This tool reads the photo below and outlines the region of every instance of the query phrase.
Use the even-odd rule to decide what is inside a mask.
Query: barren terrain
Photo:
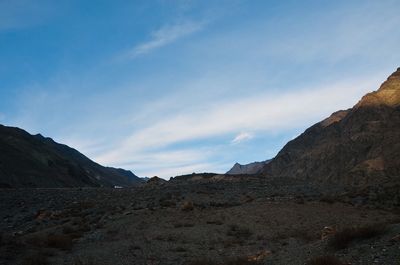
[[[74,189],[7,189],[0,192],[1,244],[1,264],[308,264],[329,264],[325,263],[311,263],[314,258],[322,256],[334,260],[334,256],[344,264],[400,264],[400,218],[398,206],[379,203],[359,194],[341,193],[332,188],[329,194],[321,194],[316,186],[282,185],[279,181],[269,182],[253,179],[237,181],[190,181],[150,182],[142,187],[123,189],[78,188]],[[349,228],[344,240],[339,238],[341,231]],[[324,186],[323,191],[330,190]]]

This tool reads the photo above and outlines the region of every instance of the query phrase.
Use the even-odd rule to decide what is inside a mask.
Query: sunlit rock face
[[[381,86],[377,91],[372,92],[365,95],[355,107],[356,108],[371,106],[377,106],[382,105],[392,107],[396,107],[400,105],[400,68],[398,68],[396,72],[389,76],[389,77]]]
[[[290,177],[304,179],[316,182],[330,182],[351,185],[368,185],[390,183],[400,180],[400,68],[385,81],[377,91],[367,94],[351,109],[336,112],[326,119],[309,128],[297,138],[287,143],[274,159],[263,168],[262,174],[271,177]]]

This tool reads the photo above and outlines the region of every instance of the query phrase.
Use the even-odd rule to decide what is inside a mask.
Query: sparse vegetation
[[[63,234],[70,236],[73,239],[80,238],[83,236],[84,232],[86,232],[90,230],[90,227],[88,230],[88,226],[80,225],[77,230],[75,227],[74,227],[70,225],[65,225],[62,230]]]
[[[160,200],[159,203],[161,207],[174,207],[176,206],[176,202],[172,200],[168,199],[163,199],[165,200]]]
[[[218,189],[225,184],[216,183],[204,185],[211,191],[207,193],[192,193],[196,185],[188,182],[189,187],[172,186],[170,189],[166,184],[163,189],[114,190],[92,189],[78,191],[74,190],[38,190],[34,192],[43,199],[32,206],[34,211],[7,210],[6,204],[1,205],[5,229],[1,235],[0,264],[59,264],[65,258],[70,265],[108,264],[112,257],[109,252],[118,247],[122,251],[113,254],[116,261],[131,259],[136,264],[144,264],[149,261],[153,264],[201,264],[211,265],[272,264],[282,265],[294,264],[294,247],[315,251],[310,253],[322,254],[319,248],[316,252],[314,247],[328,244],[329,248],[337,228],[344,227],[347,223],[360,224],[361,228],[355,237],[345,243],[357,242],[338,258],[343,261],[348,260],[367,248],[371,255],[361,257],[361,264],[373,264],[372,255],[376,256],[380,264],[388,264],[388,258],[397,258],[398,254],[393,254],[393,248],[397,247],[399,229],[398,222],[398,212],[359,207],[338,203],[330,205],[319,202],[319,197],[304,197],[314,199],[303,204],[299,204],[296,196],[277,197],[273,202],[263,193],[271,185],[258,186],[240,183]],[[367,241],[360,240],[380,233],[370,232],[377,230],[361,226],[372,220],[378,220],[390,224],[391,229],[385,237]],[[14,203],[15,194],[22,194],[21,199],[35,201],[34,196],[25,191],[0,194],[5,202]],[[59,220],[50,218],[39,220],[33,218],[36,209],[44,209],[59,216]],[[243,189],[251,190],[254,201],[231,207],[236,198],[243,198]],[[176,200],[179,207],[163,207],[158,204],[161,198]],[[322,229],[327,225],[334,227],[332,234],[323,241],[319,241]],[[183,212],[181,207],[185,201],[192,201],[195,209]],[[303,252],[298,258],[299,264],[306,264],[310,254]],[[124,206],[124,214],[114,216],[110,214],[120,205]],[[316,264],[330,264],[320,257],[308,261]],[[378,246],[385,241],[385,256],[381,255],[381,248],[369,246]],[[145,208],[134,210],[136,206],[152,204],[152,209]],[[209,202],[220,202],[221,207],[209,207]],[[96,204],[79,204],[80,199],[85,202],[93,200]],[[175,193],[174,189],[181,190],[179,199]],[[97,257],[92,264],[88,257]],[[103,228],[99,229],[97,223],[102,223]],[[84,240],[74,240],[85,235]],[[166,197],[163,192],[173,194]],[[81,211],[90,205],[94,207]],[[272,187],[271,191],[276,191],[277,187]],[[207,205],[204,209],[197,205]],[[211,260],[200,258],[209,256]],[[133,212],[129,216],[125,212]],[[99,251],[100,247],[106,251]],[[80,208],[76,211],[70,210]]]
[[[188,250],[186,248],[182,247],[178,247],[171,249],[171,251],[176,252],[185,252]]]
[[[174,224],[174,228],[189,227],[194,227],[194,223],[186,222],[184,223],[176,223]]]
[[[237,224],[233,224],[229,226],[227,233],[228,236],[231,236],[242,239],[247,239],[253,234],[250,230],[249,228],[236,225]]]
[[[205,222],[208,224],[219,225],[223,225],[223,221],[219,220],[209,220]]]
[[[258,261],[248,259],[246,256],[242,256],[240,257],[236,257],[226,258],[221,261],[216,261],[206,258],[195,260],[188,264],[190,265],[253,265],[262,264]]]
[[[186,201],[182,204],[181,209],[183,211],[192,211],[194,208],[193,202],[191,201]]]
[[[315,232],[309,231],[305,228],[300,228],[302,227],[295,229],[288,233],[287,237],[291,237],[303,240],[305,242],[311,242],[316,240],[320,238],[319,237]]]
[[[64,250],[70,250],[72,247],[72,238],[68,235],[48,235],[47,240],[47,245],[50,247],[59,249]]]
[[[378,236],[382,234],[386,231],[386,225],[382,224],[375,224],[371,225],[359,227],[346,228],[338,232],[333,236],[329,242],[330,246],[337,250],[347,248],[350,243],[357,240],[362,240],[372,238]]]
[[[73,261],[72,265],[94,265],[97,263],[95,263],[93,258],[92,257],[84,258],[79,257],[75,257],[73,260]]]
[[[307,265],[343,265],[343,264],[340,260],[333,256],[322,256],[314,258],[307,262]]]
[[[73,227],[69,225],[65,225],[62,230],[63,230],[63,233],[66,234],[70,234],[74,232],[74,231]]]
[[[336,202],[337,202],[337,198],[333,197],[335,196],[329,195],[323,195],[320,199],[320,201],[325,203],[332,204]]]
[[[23,265],[45,265],[49,264],[48,257],[42,252],[36,252],[32,254],[27,256],[28,257],[24,258]]]
[[[39,247],[43,247],[47,245],[46,235],[42,233],[36,233],[31,235],[30,235],[25,239],[25,243],[26,243],[32,246]]]

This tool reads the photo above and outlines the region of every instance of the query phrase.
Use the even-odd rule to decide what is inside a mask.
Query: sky
[[[365,93],[375,90],[400,64],[400,30],[399,1],[340,0],[336,1],[254,0],[250,1],[232,0],[154,0],[150,1],[0,0],[0,123],[25,129],[32,134],[40,133],[75,148],[93,160],[104,165],[128,169],[140,176],[159,176],[167,179],[172,176],[197,172],[226,172],[236,161],[242,164],[273,158],[286,143],[300,134],[308,127],[322,120],[335,111],[352,107]]]

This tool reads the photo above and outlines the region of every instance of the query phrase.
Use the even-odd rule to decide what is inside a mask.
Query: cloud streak
[[[145,54],[149,53],[154,50],[155,50],[172,43],[184,37],[201,30],[207,24],[204,22],[200,22],[186,21],[186,22],[169,25],[164,26],[157,30],[151,33],[151,39],[148,41],[137,45],[127,52],[126,56],[129,60]]]
[[[312,124],[324,118],[334,111],[351,106],[366,92],[376,84],[376,80],[370,81],[355,80],[347,83],[337,83],[323,88],[303,89],[293,92],[275,95],[269,93],[216,103],[204,108],[196,108],[196,106],[186,110],[185,114],[177,113],[167,118],[161,118],[156,122],[135,131],[109,151],[95,156],[95,160],[104,164],[118,165],[129,164],[135,169],[139,167],[150,168],[149,163],[164,165],[173,168],[186,168],[190,165],[208,161],[210,157],[218,152],[214,150],[189,150],[172,152],[165,149],[175,144],[182,144],[192,141],[198,141],[227,136],[236,135],[227,145],[238,143],[251,139],[253,135],[245,131],[261,133],[279,133],[286,130]],[[138,162],[133,164],[136,158]]]
[[[109,25],[119,25],[124,37],[114,39],[115,43],[105,50],[107,45],[96,45],[101,39],[91,38],[97,36],[109,36],[110,32],[99,26],[91,28],[96,34],[87,37],[93,42],[88,53],[100,56],[106,63],[99,65],[98,60],[76,60],[75,65],[87,65],[89,70],[68,70],[72,65],[60,65],[61,74],[45,81],[52,73],[54,66],[40,71],[44,76],[35,76],[36,80],[24,80],[29,88],[22,87],[17,99],[0,97],[4,102],[15,101],[13,109],[1,111],[6,115],[5,121],[35,133],[39,132],[76,148],[102,164],[127,168],[140,175],[165,177],[197,171],[225,171],[234,161],[248,162],[269,158],[293,135],[337,110],[350,107],[365,93],[375,88],[400,61],[396,51],[400,36],[396,28],[400,21],[394,1],[382,3],[367,1],[362,5],[356,4],[324,8],[304,13],[295,11],[300,4],[288,5],[281,13],[267,14],[272,4],[266,4],[253,12],[257,5],[240,3],[240,13],[219,3],[218,14],[209,11],[210,4],[201,13],[195,8],[173,14],[175,24],[163,20],[164,16],[156,16],[152,7],[150,17],[158,19],[149,21],[139,17],[143,23],[131,23],[131,13],[119,21],[108,17],[104,21],[111,19]],[[39,23],[37,16],[25,16],[26,13],[37,15],[42,4],[24,13],[18,8],[7,12],[4,3],[34,3],[30,0],[0,1],[0,28],[19,28]],[[165,25],[143,36],[131,36],[132,32],[141,32],[144,25]],[[73,22],[65,31],[88,21],[85,11],[84,18]],[[33,45],[31,51],[34,61],[43,61]],[[159,55],[162,60],[144,60],[153,53]],[[12,67],[5,59],[4,68]],[[228,8],[233,15],[223,15]],[[15,72],[19,80],[21,70]],[[58,31],[60,25],[52,23]],[[345,80],[339,84],[332,80]],[[15,58],[22,57],[16,52]],[[48,36],[51,44],[53,36]]]
[[[238,144],[245,141],[252,139],[254,137],[253,134],[245,132],[242,132],[236,136],[231,142],[233,144]]]

